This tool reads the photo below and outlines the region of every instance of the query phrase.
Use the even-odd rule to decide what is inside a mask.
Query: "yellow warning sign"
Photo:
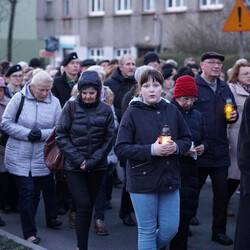
[[[237,1],[230,14],[227,20],[224,25],[223,30],[224,31],[250,31],[250,14],[247,8],[244,4],[242,0],[237,0]]]

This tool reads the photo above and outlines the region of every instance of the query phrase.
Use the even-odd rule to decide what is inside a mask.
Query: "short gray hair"
[[[34,75],[31,81],[31,84],[35,86],[39,85],[41,83],[45,83],[43,82],[49,83],[52,87],[53,81],[52,77],[45,71],[43,70],[41,71],[40,71]]]
[[[127,60],[134,60],[135,62],[135,57],[133,55],[129,54],[124,54],[124,55],[120,57],[119,62],[120,65],[124,65]]]

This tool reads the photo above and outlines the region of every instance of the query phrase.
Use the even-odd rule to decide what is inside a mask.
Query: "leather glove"
[[[32,129],[29,134],[28,137],[28,141],[33,142],[39,141],[40,140],[42,135],[41,130],[37,129]]]

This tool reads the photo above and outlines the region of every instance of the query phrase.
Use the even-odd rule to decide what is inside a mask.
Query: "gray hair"
[[[104,80],[106,76],[106,73],[103,68],[104,67],[102,67],[98,65],[92,65],[94,66],[90,66],[87,70],[88,72],[89,70],[97,72],[98,74],[102,74],[104,76]]]
[[[41,71],[40,71],[34,75],[31,81],[31,84],[35,86],[39,85],[40,84],[45,82],[51,85],[52,87],[53,81],[52,77],[45,71],[43,70]]]
[[[135,57],[133,55],[129,54],[124,54],[124,55],[120,57],[119,62],[120,65],[124,65],[127,60],[134,60],[135,62]]]
[[[140,77],[143,72],[148,69],[153,69],[153,67],[152,66],[144,65],[139,67],[138,67],[135,72],[135,75],[134,75],[137,82],[139,82]]]

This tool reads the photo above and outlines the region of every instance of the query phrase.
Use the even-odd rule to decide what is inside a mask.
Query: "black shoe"
[[[124,216],[120,216],[120,217],[125,225],[131,226],[135,226],[136,224],[132,217],[131,218],[131,214],[127,214]]]
[[[66,214],[66,210],[62,207],[58,207],[57,210],[57,214],[60,215],[65,215]]]
[[[48,228],[57,229],[61,227],[62,223],[63,222],[55,218],[50,218],[48,219],[47,220],[47,226]]]
[[[27,240],[27,241],[32,243],[35,244],[39,244],[40,240],[41,240],[40,237],[35,237],[35,239],[31,240]]]
[[[1,218],[0,216],[0,227],[3,226],[5,226],[5,223]]]
[[[213,234],[211,238],[211,240],[220,243],[218,244],[227,245],[231,245],[233,244],[233,240],[229,238],[226,234],[220,233],[216,234]]]
[[[190,225],[199,225],[200,224],[197,218],[198,217],[192,217],[190,221]]]

